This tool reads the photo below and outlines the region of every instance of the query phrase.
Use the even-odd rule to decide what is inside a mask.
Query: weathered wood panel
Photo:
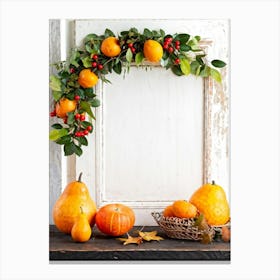
[[[52,213],[52,209],[55,202],[59,196],[61,192],[62,178],[62,172],[61,163],[62,159],[61,154],[61,146],[56,144],[52,141],[49,141],[49,220],[50,224],[53,224]],[[61,60],[61,53],[60,42],[61,38],[60,33],[60,20],[50,20],[49,23],[49,74],[55,74],[56,72],[55,68],[51,64]],[[52,111],[54,109],[53,104],[54,101],[50,89],[49,94],[49,111]],[[57,120],[50,118],[49,123],[49,130],[52,124],[54,124]]]
[[[185,260],[230,261],[230,243],[218,242],[214,242],[210,244],[204,244],[194,241],[171,239],[166,236],[159,227],[155,227],[145,226],[144,231],[150,231],[157,230],[159,235],[165,238],[159,242],[155,241],[149,242],[144,242],[138,246],[137,244],[124,245],[114,237],[110,237],[103,234],[94,227],[93,237],[87,243],[74,243],[70,235],[66,235],[58,231],[54,226],[50,226],[50,252],[49,256],[50,260],[93,260],[97,261],[104,260],[152,260],[156,261],[167,260]],[[135,235],[135,231],[143,228],[139,226],[134,228],[128,233],[131,235]]]

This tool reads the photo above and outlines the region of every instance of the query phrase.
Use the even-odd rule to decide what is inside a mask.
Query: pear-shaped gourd
[[[71,231],[71,235],[73,240],[77,242],[85,242],[89,240],[91,236],[92,232],[91,228],[86,215],[83,211],[83,209],[81,206],[81,213],[76,219]]]
[[[202,213],[207,221],[208,224],[212,226],[218,225],[222,225],[228,222],[230,217],[229,205],[227,200],[226,195],[222,187],[218,185],[217,186],[213,180],[211,184],[206,184],[202,186],[194,192],[189,201],[196,206],[200,213]]]
[[[90,196],[87,186],[81,181],[82,172],[81,174],[80,172],[79,179],[68,184],[63,192],[59,198],[56,202],[53,208],[53,219],[56,226],[59,230],[67,234],[70,234],[73,226],[77,217],[82,213],[80,207],[83,207],[83,212],[87,217],[90,226],[93,226],[95,222],[96,209],[96,205]]]

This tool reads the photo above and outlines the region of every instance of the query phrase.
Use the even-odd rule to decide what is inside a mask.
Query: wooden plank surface
[[[66,235],[58,231],[55,226],[50,225],[50,231],[49,248],[50,252],[49,257],[51,261],[58,260],[155,260],[201,260],[230,261],[230,244],[219,241],[209,244],[205,244],[195,241],[169,239],[159,227],[145,226],[143,230],[148,231],[157,230],[159,235],[166,239],[159,242],[155,241],[145,242],[139,245],[131,244],[124,246],[120,241],[113,237],[106,236],[98,231],[95,226],[92,238],[87,243],[77,243],[72,240],[70,235]],[[131,235],[137,235],[134,231],[142,229],[141,225],[133,228],[130,232]]]

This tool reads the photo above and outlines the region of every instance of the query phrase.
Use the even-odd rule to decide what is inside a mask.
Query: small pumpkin
[[[73,182],[69,183],[61,195],[56,202],[53,208],[53,219],[56,226],[59,230],[67,234],[70,234],[77,217],[81,214],[81,207],[83,208],[83,212],[87,217],[90,226],[94,226],[95,217],[97,209],[96,210],[96,205],[90,196],[89,192],[87,187],[81,180],[82,173],[80,173],[78,180]]]
[[[123,204],[108,204],[100,208],[97,213],[95,219],[96,224],[99,230],[104,233],[108,235],[114,236],[118,236],[122,235],[126,233],[134,226],[135,220],[135,215],[133,210],[129,207]]]

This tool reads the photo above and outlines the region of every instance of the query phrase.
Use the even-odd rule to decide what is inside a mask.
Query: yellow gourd
[[[77,217],[75,222],[72,228],[71,233],[72,239],[77,242],[85,242],[89,240],[91,236],[92,232],[91,228],[86,215],[83,211],[82,206],[81,208],[81,214]]]
[[[218,185],[217,186],[213,180],[211,184],[206,184],[202,186],[194,192],[189,201],[196,206],[200,213],[204,214],[205,219],[206,219],[208,224],[213,226],[216,225],[222,225],[228,222],[230,217],[229,209],[229,205],[227,200],[226,195],[222,187]]]
[[[61,195],[56,202],[53,208],[53,219],[56,226],[59,230],[67,234],[70,234],[73,226],[77,217],[82,213],[80,207],[83,207],[83,212],[87,217],[90,226],[93,226],[95,222],[96,209],[96,205],[90,196],[89,192],[87,187],[81,180],[82,173],[80,173],[78,180],[73,182],[69,183]]]

